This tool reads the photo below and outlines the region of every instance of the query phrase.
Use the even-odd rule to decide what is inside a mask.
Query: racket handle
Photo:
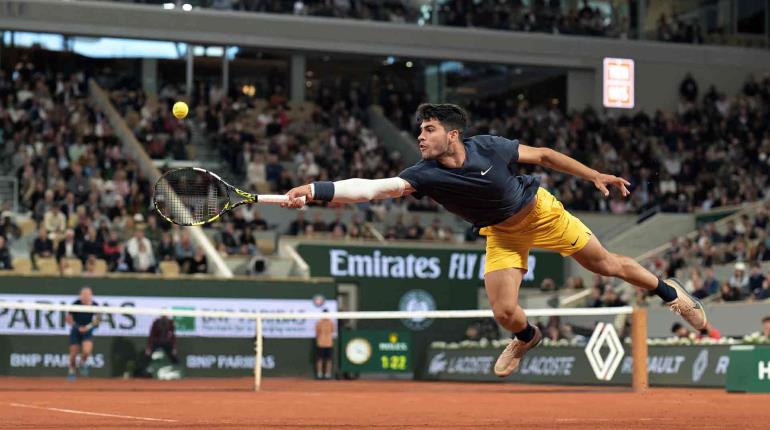
[[[267,204],[274,204],[289,203],[289,197],[285,195],[257,195],[257,202]],[[302,201],[306,200],[304,196],[300,197]]]

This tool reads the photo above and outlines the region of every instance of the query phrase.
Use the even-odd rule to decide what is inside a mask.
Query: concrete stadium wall
[[[589,102],[600,106],[602,61],[604,57],[632,58],[636,61],[637,107],[651,112],[658,108],[673,110],[676,106],[678,85],[685,73],[692,70],[704,89],[711,83],[719,83],[720,89],[733,94],[749,73],[764,73],[770,69],[770,51],[766,50],[556,35],[404,24],[285,15],[199,10],[184,12],[178,10],[164,11],[158,5],[148,6],[81,1],[63,2],[56,0],[27,0],[10,2],[0,10],[0,27],[7,30],[37,31],[90,36],[107,36],[188,42],[212,45],[251,46],[285,51],[342,53],[375,56],[393,55],[410,58],[560,67],[566,70],[581,70],[593,73],[593,92],[588,74],[571,76],[575,87],[569,91],[573,100],[568,104],[579,106]]]

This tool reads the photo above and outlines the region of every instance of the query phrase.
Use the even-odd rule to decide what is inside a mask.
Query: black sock
[[[657,288],[652,291],[661,298],[665,302],[670,302],[677,298],[677,291],[672,287],[663,281],[659,279]]]
[[[516,339],[517,339],[521,340],[525,342],[529,342],[533,337],[535,332],[533,326],[528,323],[527,322],[527,326],[522,330],[518,332],[514,333]]]

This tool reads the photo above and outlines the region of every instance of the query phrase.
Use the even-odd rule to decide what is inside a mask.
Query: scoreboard
[[[403,373],[412,372],[413,368],[411,348],[411,333],[407,331],[383,330],[354,330],[350,331],[342,331],[340,335],[341,341],[341,370],[345,372],[372,373]]]

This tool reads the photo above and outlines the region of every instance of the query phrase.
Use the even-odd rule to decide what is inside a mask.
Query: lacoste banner
[[[377,247],[365,246],[343,246],[302,243],[297,246],[297,251],[310,266],[312,276],[330,276],[336,279],[366,279],[411,280],[427,283],[431,281],[445,283],[460,283],[478,285],[483,280],[485,257],[485,249],[476,247],[406,247],[386,245]],[[556,253],[534,250],[530,254],[528,262],[529,271],[524,278],[524,284],[538,285],[546,277],[553,278],[557,285],[562,285],[564,278],[564,260]]]
[[[631,385],[632,361],[629,350],[611,381],[600,381],[592,369],[582,347],[540,347],[529,352],[523,359],[518,370],[508,378],[502,379],[494,375],[493,366],[502,349],[494,348],[448,349],[430,349],[425,362],[425,370],[421,375],[426,379],[461,381],[483,381],[549,383],[567,385],[611,384],[616,385]],[[724,387],[729,363],[729,346],[649,346],[648,359],[649,380],[652,385],[663,386],[679,386]]]
[[[121,307],[159,308],[185,310],[214,311],[233,311],[266,314],[288,312],[298,313],[315,312],[319,310],[311,299],[270,299],[178,297],[143,297],[96,295],[95,300],[99,305]],[[42,311],[15,309],[5,309],[0,306],[0,335],[19,334],[29,335],[66,334],[68,327],[65,322],[65,312]],[[225,337],[248,338],[255,336],[255,324],[253,319],[230,319],[216,318],[174,317],[178,337]],[[155,316],[149,315],[103,314],[101,324],[95,332],[95,336],[147,336]],[[267,338],[315,338],[315,320],[302,319],[288,320],[267,320],[263,321],[263,336]],[[0,294],[0,301],[58,304],[72,304],[73,295],[17,294]],[[325,301],[323,308],[333,312],[337,310],[336,300]]]

